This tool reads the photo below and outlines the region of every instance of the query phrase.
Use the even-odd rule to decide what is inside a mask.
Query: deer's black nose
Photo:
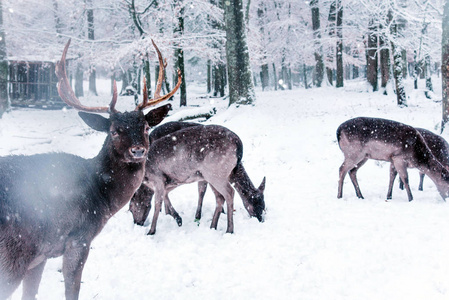
[[[143,147],[137,146],[139,147],[133,147],[130,149],[131,155],[135,158],[143,158],[146,153],[146,149]]]

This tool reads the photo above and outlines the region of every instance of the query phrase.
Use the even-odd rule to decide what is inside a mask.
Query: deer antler
[[[173,90],[164,96],[160,96],[160,90],[161,92],[164,70],[167,64],[163,59],[161,53],[156,45],[153,40],[151,40],[156,51],[158,55],[159,63],[160,67],[157,84],[154,95],[154,98],[150,100],[148,98],[148,93],[146,88],[146,84],[145,80],[144,82],[143,102],[139,104],[136,108],[136,110],[142,110],[147,107],[155,105],[171,97],[177,91],[181,84],[182,80],[181,72],[178,68],[177,74],[178,72],[178,81],[176,85]]]
[[[66,56],[71,40],[69,39],[65,47],[62,55],[61,60],[56,63],[55,73],[58,78],[58,93],[62,100],[68,105],[80,111],[100,113],[108,113],[112,114],[117,112],[115,105],[117,101],[117,90],[116,83],[114,80],[113,93],[113,97],[108,107],[89,107],[82,105],[72,89],[68,80],[65,66]]]

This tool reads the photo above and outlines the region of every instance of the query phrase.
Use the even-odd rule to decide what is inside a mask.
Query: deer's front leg
[[[163,201],[165,198],[167,194],[165,188],[156,188],[155,193],[155,204],[154,213],[151,225],[150,230],[147,235],[154,235],[156,231],[156,227],[159,213],[161,209]]]
[[[24,279],[23,280],[23,289],[22,300],[35,300],[38,293],[39,286],[44,268],[46,263],[46,259],[43,261],[38,265],[32,269],[27,271],[27,272]]]
[[[175,220],[177,222],[178,226],[182,226],[182,219],[172,205],[167,193],[164,199],[165,210],[166,214],[168,214],[172,216]]]
[[[207,188],[208,183],[205,181],[199,181],[198,184],[198,194],[199,194],[198,198],[198,202],[197,209],[195,215],[195,220],[200,220],[201,218],[203,201]]]
[[[65,292],[66,300],[77,300],[79,297],[80,286],[82,273],[83,269],[89,253],[90,243],[77,241],[78,242],[68,242],[68,246],[63,256],[63,273],[65,285]]]

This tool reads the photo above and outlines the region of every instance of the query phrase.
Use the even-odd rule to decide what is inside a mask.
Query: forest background
[[[345,80],[365,78],[371,90],[396,93],[398,105],[407,106],[407,93],[401,80],[412,75],[417,90],[420,78],[427,97],[433,98],[432,74],[440,75],[442,69],[443,85],[447,76],[441,61],[449,59],[449,38],[443,36],[449,22],[444,20],[444,0],[314,0],[308,1],[286,0],[178,0],[158,1],[124,0],[120,1],[102,0],[0,0],[2,14],[0,38],[0,61],[11,59],[24,59],[57,60],[66,41],[72,39],[69,68],[77,97],[83,97],[83,80],[89,80],[89,93],[96,95],[96,77],[100,76],[122,81],[122,93],[141,90],[142,76],[146,77],[150,94],[158,71],[158,66],[150,40],[154,39],[172,67],[167,73],[165,87],[168,91],[176,69],[180,69],[184,76],[180,96],[180,106],[187,105],[187,82],[207,82],[207,93],[221,97],[230,95],[230,102],[252,103],[254,85],[264,90],[320,87],[325,84],[343,88]],[[236,84],[244,85],[249,92],[243,95],[244,99],[232,99]],[[249,54],[248,66],[235,66],[238,61],[232,55],[240,56]],[[247,80],[230,81],[235,73],[250,74]],[[237,45],[234,49],[243,49],[243,55],[229,49],[232,43]],[[242,35],[231,35],[232,31],[244,30]],[[229,15],[237,15],[236,22],[231,21]],[[442,98],[447,98],[445,87]],[[9,104],[2,103],[5,110]],[[394,88],[388,90],[388,83]],[[4,75],[0,82],[5,83]]]

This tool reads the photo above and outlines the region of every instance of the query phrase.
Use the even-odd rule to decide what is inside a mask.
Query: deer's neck
[[[242,199],[246,202],[256,193],[258,192],[257,190],[250,179],[243,166],[241,163],[238,163],[236,167],[233,171],[230,177],[230,182],[233,183],[235,188],[239,194]]]
[[[431,178],[434,182],[436,181],[440,181],[442,170],[444,168],[442,164],[431,154],[430,155],[430,156],[426,163],[418,165],[417,168],[422,172]]]
[[[113,215],[129,202],[134,193],[141,184],[143,180],[145,168],[145,162],[137,163],[131,163],[125,162],[112,153],[112,150],[103,148],[97,157],[93,158],[92,161],[94,166],[95,174],[100,192],[103,196],[109,211],[109,217]]]

